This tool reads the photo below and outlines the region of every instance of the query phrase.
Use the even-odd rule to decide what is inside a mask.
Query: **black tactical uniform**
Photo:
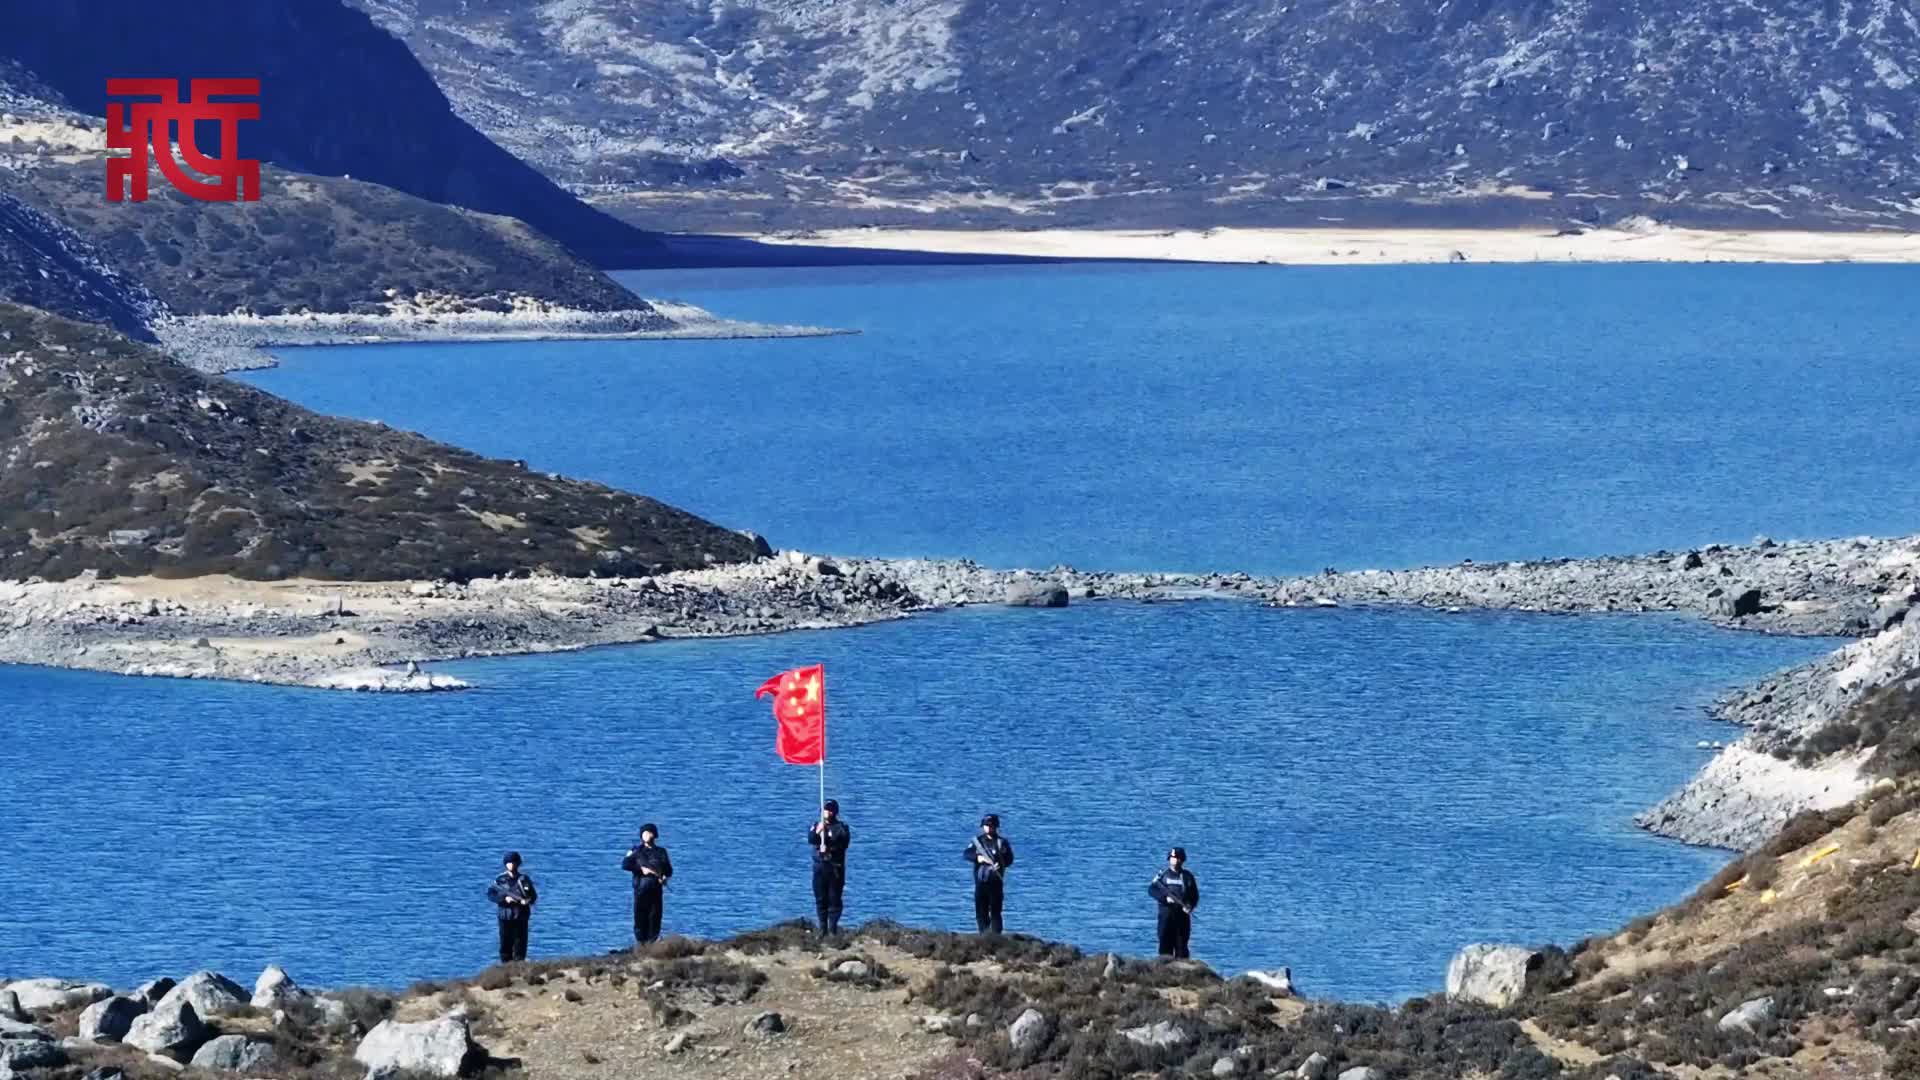
[[[820,932],[824,935],[838,934],[843,905],[843,896],[846,874],[846,854],[850,841],[850,828],[838,819],[838,801],[828,800],[822,806],[828,817],[809,829],[808,842],[812,852],[812,881]]]
[[[488,890],[488,898],[496,907],[499,938],[499,958],[503,964],[526,959],[531,909],[537,899],[537,892],[531,878],[520,872],[520,854],[510,851],[504,859],[505,870],[495,878]]]
[[[1003,932],[1002,916],[1005,872],[1014,863],[1014,852],[1010,842],[998,835],[999,817],[990,814],[982,818],[982,831],[962,853],[973,869],[974,895],[977,928],[980,933],[992,932],[997,934]]]
[[[628,850],[621,867],[633,875],[633,923],[636,942],[643,945],[658,940],[661,930],[665,886],[674,872],[666,849],[653,842],[658,835],[657,827],[650,823],[641,828],[641,843]]]
[[[1171,850],[1168,867],[1157,873],[1149,883],[1148,892],[1158,903],[1158,950],[1160,955],[1183,959],[1189,958],[1188,945],[1191,927],[1191,914],[1199,902],[1200,894],[1195,876],[1185,869],[1185,850],[1177,847]]]

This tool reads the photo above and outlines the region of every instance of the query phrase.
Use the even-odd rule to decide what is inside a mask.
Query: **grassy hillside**
[[[453,578],[528,572],[639,574],[751,559],[753,543],[736,533],[642,496],[529,471],[518,463],[489,459],[382,426],[322,416],[259,391],[193,371],[111,331],[0,303],[0,578],[69,578],[86,570],[176,576],[221,573],[256,579],[299,577],[358,580]]]

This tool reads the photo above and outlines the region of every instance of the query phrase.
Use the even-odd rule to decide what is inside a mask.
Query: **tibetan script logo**
[[[259,119],[259,79],[192,79],[190,100],[180,101],[176,79],[108,79],[108,97],[145,98],[127,103],[109,102],[106,113],[108,150],[128,150],[130,156],[110,157],[107,162],[106,194],[109,201],[123,201],[130,186],[132,201],[144,201],[148,195],[149,148],[164,176],[180,191],[201,201],[253,201],[259,199],[260,167],[258,160],[241,160],[238,155],[238,121]],[[195,129],[198,122],[217,122],[220,132],[220,156],[211,158],[198,151]],[[205,181],[189,174],[173,156],[175,140],[187,168],[215,179]],[[214,100],[218,98],[255,98],[251,101]]]

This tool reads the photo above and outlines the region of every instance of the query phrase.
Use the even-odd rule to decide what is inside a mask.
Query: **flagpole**
[[[824,669],[821,680],[821,751],[819,767],[819,811],[824,814],[825,797],[824,788],[826,753],[826,714],[824,680]]]

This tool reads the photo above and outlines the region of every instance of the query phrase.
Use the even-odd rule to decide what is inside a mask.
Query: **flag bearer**
[[[1148,893],[1157,901],[1158,949],[1160,955],[1181,959],[1189,958],[1188,944],[1191,927],[1191,915],[1199,902],[1200,894],[1195,876],[1185,868],[1186,853],[1183,847],[1173,847],[1169,852],[1166,869],[1149,880]]]
[[[508,852],[503,859],[504,869],[494,880],[488,890],[488,898],[496,907],[499,938],[499,957],[502,964],[526,960],[531,909],[537,900],[537,893],[531,878],[521,872],[521,855],[517,852]]]
[[[1005,873],[1015,860],[1011,843],[999,835],[999,820],[996,814],[987,814],[981,820],[981,831],[963,853],[973,870],[975,911],[978,933],[1003,933],[1002,914]]]
[[[665,888],[674,871],[666,848],[657,845],[658,829],[652,822],[641,826],[639,843],[628,850],[621,867],[632,875],[634,935],[637,943],[644,946],[660,937]]]
[[[839,818],[839,807],[836,800],[827,800],[823,803],[820,820],[808,830],[808,841],[812,851],[812,881],[820,934],[824,936],[839,934],[846,872],[846,854],[850,841],[850,829]]]

